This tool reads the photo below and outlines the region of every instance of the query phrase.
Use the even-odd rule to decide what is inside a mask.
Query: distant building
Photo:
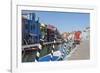
[[[41,39],[46,42],[51,42],[52,41],[61,39],[61,37],[60,33],[56,27],[52,25],[41,23],[40,30],[41,28]]]
[[[62,32],[62,39],[64,40],[68,39],[69,33],[68,32],[64,32],[63,34]]]
[[[82,32],[82,40],[89,40],[90,38],[90,27],[86,27]]]
[[[47,40],[50,42],[55,40],[55,35],[56,27],[55,27],[52,25],[47,25]]]

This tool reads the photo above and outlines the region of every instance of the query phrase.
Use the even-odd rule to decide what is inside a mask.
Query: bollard
[[[36,61],[39,61],[40,53],[38,51],[36,54]]]
[[[40,44],[39,43],[38,48],[36,55],[36,61],[39,61],[40,53],[42,49],[42,45]]]
[[[55,47],[53,43],[52,47],[50,57],[51,62],[52,60]]]
[[[54,42],[55,43],[56,43],[55,39]]]

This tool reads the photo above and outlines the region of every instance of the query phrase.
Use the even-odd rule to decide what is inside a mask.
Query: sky
[[[83,30],[85,27],[89,27],[90,23],[90,14],[88,13],[82,13],[76,12],[78,13],[74,12],[52,12],[48,11],[50,12],[46,11],[33,11],[36,13],[36,17],[39,17],[39,21],[42,23],[53,25],[56,27],[57,27],[57,28],[61,33],[64,32],[70,32],[79,30]]]

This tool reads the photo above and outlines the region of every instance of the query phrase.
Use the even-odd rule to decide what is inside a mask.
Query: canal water
[[[53,45],[56,47],[54,49],[52,45],[48,45],[42,46],[42,50],[40,52],[39,61],[38,59],[39,62],[50,61],[59,61],[63,60],[64,57],[69,54],[72,48],[72,47],[73,46],[68,43],[65,43],[61,44],[57,44]],[[22,58],[22,62],[35,62],[36,58],[36,55],[37,51],[33,50],[29,50],[31,51],[26,51],[21,55],[23,55]],[[51,50],[55,51],[54,52],[53,57],[51,54]]]

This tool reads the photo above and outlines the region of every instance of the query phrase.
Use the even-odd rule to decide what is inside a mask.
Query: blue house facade
[[[36,16],[35,13],[34,13],[30,11],[26,12],[28,11],[22,11],[22,43],[23,45],[27,44],[31,44],[38,43],[40,40],[41,36],[40,25],[39,20],[40,19],[36,20]]]

